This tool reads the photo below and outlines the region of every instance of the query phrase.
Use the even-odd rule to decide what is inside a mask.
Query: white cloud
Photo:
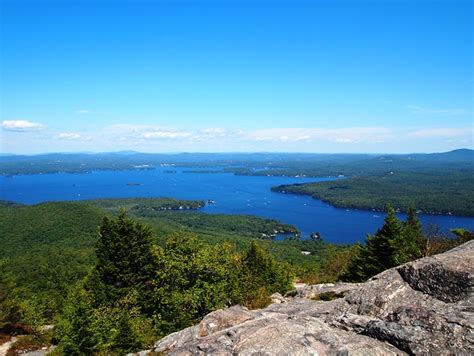
[[[348,138],[337,138],[336,137],[335,142],[342,143],[350,143],[355,142],[352,139]]]
[[[333,129],[329,128],[284,128],[286,129],[275,128],[255,130],[248,133],[247,138],[251,140],[258,141],[291,142],[300,142],[313,140],[334,142],[339,143],[378,143],[394,137],[391,129],[380,127],[355,127],[353,128],[337,128]]]
[[[76,140],[81,139],[81,135],[77,133],[70,133],[66,132],[64,133],[60,133],[57,137],[58,139],[71,140]]]
[[[228,133],[226,129],[222,128],[206,128],[202,130],[201,131],[202,135],[209,137],[222,137],[227,135]]]
[[[141,137],[145,139],[170,139],[185,138],[191,136],[191,133],[186,132],[182,131],[170,131],[159,130],[155,131],[145,132],[141,134]]]
[[[211,141],[217,139],[234,136],[235,134],[234,132],[230,132],[227,130],[223,128],[205,128],[200,130],[192,135],[193,139],[194,139],[198,141]]]
[[[412,131],[407,133],[407,136],[411,138],[453,138],[469,136],[473,134],[472,128],[431,128],[423,129]]]
[[[76,141],[92,141],[92,137],[90,136],[85,136],[78,133],[70,132],[64,132],[57,135],[56,138],[61,140]]]
[[[298,127],[284,128],[265,128],[253,130],[235,130],[218,127],[213,127],[191,130],[183,130],[175,128],[167,128],[156,125],[124,124],[118,124],[106,127],[98,133],[90,134],[94,137],[99,134],[102,141],[112,145],[116,144],[123,148],[132,145],[141,145],[145,151],[157,145],[164,147],[172,142],[177,142],[182,150],[189,149],[195,150],[228,147],[228,149],[244,149],[261,150],[262,148],[275,147],[282,150],[320,150],[327,147],[338,148],[343,151],[356,149],[360,151],[372,147],[390,147],[395,144],[401,145],[410,144],[422,138],[442,139],[444,143],[447,139],[463,140],[468,139],[471,132],[469,128],[433,128],[415,129],[370,126],[366,127],[327,128],[319,127],[302,128]],[[63,139],[76,139],[74,135],[69,136]],[[83,136],[76,140],[84,140]]]
[[[469,111],[465,109],[460,108],[438,109],[429,108],[412,105],[407,105],[406,107],[411,113],[416,114],[424,114],[441,115],[452,116],[465,115],[469,113]]]
[[[123,124],[117,124],[106,127],[104,130],[106,133],[119,134],[128,135],[134,133],[141,132],[155,128],[159,128],[158,127],[153,127],[155,126],[145,125]]]
[[[317,129],[286,128],[284,129],[276,128],[265,129],[255,130],[248,133],[247,138],[251,140],[260,141],[271,141],[290,142],[294,142],[308,140],[312,138],[312,135],[307,132],[310,130],[319,130]]]
[[[4,130],[13,131],[25,132],[28,131],[37,131],[43,129],[45,126],[39,123],[37,123],[25,120],[4,120],[1,125]]]
[[[393,130],[389,128],[383,127],[352,127],[354,128],[349,128],[329,129],[322,133],[321,139],[326,139],[326,140],[338,143],[382,143],[390,140],[394,138],[395,134]]]
[[[106,136],[112,135],[116,135],[118,140],[122,141],[129,140],[143,139],[147,140],[156,139],[175,139],[191,137],[193,133],[181,130],[164,128],[156,125],[146,125],[124,124],[116,124],[105,128],[104,133]]]
[[[28,150],[44,151],[45,146],[63,150],[91,150],[103,151],[132,149],[145,152],[190,151],[226,152],[231,151],[253,152],[258,151],[319,152],[402,152],[432,151],[434,146],[438,151],[462,147],[472,147],[473,137],[473,129],[467,125],[463,127],[427,127],[423,125],[408,127],[379,127],[375,126],[338,128],[332,127],[299,127],[281,128],[269,127],[258,129],[237,129],[218,127],[211,127],[184,129],[145,124],[120,124],[98,128],[94,126],[78,132],[63,126],[60,130],[50,129],[43,125],[25,120],[7,120],[0,123],[4,131],[1,139],[4,147],[21,147],[17,151]],[[33,131],[22,136],[28,135],[28,139],[20,140],[16,131]],[[40,132],[36,131],[45,128]]]

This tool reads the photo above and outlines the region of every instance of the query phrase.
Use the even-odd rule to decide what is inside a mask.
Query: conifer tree
[[[421,222],[420,222],[415,210],[412,206],[408,210],[407,215],[407,219],[405,225],[405,229],[408,229],[412,231],[418,235],[418,236],[422,236],[422,227]]]
[[[358,242],[356,242],[353,247],[353,256],[346,270],[342,273],[341,279],[353,282],[358,282],[366,280],[366,275],[365,264],[368,256],[367,251],[364,245],[363,245]],[[370,238],[369,234],[366,239]]]
[[[99,239],[96,246],[96,254],[97,258],[96,271],[98,278],[107,288],[112,294],[116,293],[118,297],[122,296],[127,293],[127,289],[131,287],[143,287],[148,281],[152,280],[156,271],[156,257],[153,251],[153,237],[151,229],[147,226],[138,223],[127,217],[123,210],[116,219],[106,217],[105,216],[99,229]]]
[[[94,326],[94,322],[93,309],[91,305],[91,296],[83,289],[79,287],[71,290],[67,301],[63,311],[57,323],[55,330],[55,337],[61,341],[60,348],[63,354],[70,355],[80,355],[93,354],[96,350],[100,338]]]
[[[411,208],[408,211],[407,219],[403,225],[403,233],[396,238],[394,238],[392,243],[394,251],[394,259],[396,266],[416,259],[422,257],[424,238],[421,224],[416,214],[415,209]]]
[[[397,265],[394,259],[395,251],[393,241],[400,238],[403,233],[403,226],[400,220],[395,216],[395,211],[391,205],[387,205],[387,214],[383,225],[367,243],[367,246],[372,256],[372,261],[376,268],[379,272]]]
[[[394,241],[402,240],[404,231],[402,222],[396,217],[395,210],[389,205],[387,205],[387,215],[384,221],[384,225],[373,235],[367,235],[365,246],[360,246],[359,251],[353,259],[351,264],[344,278],[355,281],[362,281],[389,268],[396,266],[397,262],[395,258],[396,253]]]

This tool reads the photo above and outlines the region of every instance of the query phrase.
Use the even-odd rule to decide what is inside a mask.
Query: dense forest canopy
[[[382,175],[366,176],[343,179],[335,181],[301,184],[283,185],[271,188],[277,192],[309,195],[316,199],[322,200],[336,207],[366,209],[383,211],[388,201],[399,211],[407,212],[410,207],[416,206],[420,212],[432,214],[446,214],[474,216],[474,180],[472,179],[474,172],[458,172],[454,171],[444,172],[423,173],[391,171]]]

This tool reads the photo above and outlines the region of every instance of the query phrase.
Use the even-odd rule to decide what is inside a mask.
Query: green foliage
[[[474,234],[468,230],[462,229],[454,229],[453,233],[458,236],[455,238],[443,236],[435,229],[424,236],[422,226],[413,208],[409,209],[406,221],[402,222],[395,216],[395,212],[391,206],[387,206],[387,215],[385,219],[384,225],[372,236],[368,234],[365,245],[355,244],[352,253],[352,257],[349,264],[345,266],[344,271],[340,277],[345,280],[354,281],[363,281],[387,269],[422,257],[444,252],[474,238]]]
[[[309,284],[329,283],[333,283],[341,279],[341,277],[348,268],[354,255],[358,252],[359,243],[351,246],[344,246],[328,245],[324,247],[325,254],[321,261],[315,265],[310,265],[302,270],[297,270],[298,276],[300,281]]]
[[[280,233],[299,234],[299,231],[293,226],[287,224],[283,224],[273,219],[265,219],[248,215],[243,215],[236,217],[235,215],[213,214],[206,214],[194,212],[182,212],[178,214],[173,212],[153,211],[155,212],[140,213],[136,215],[153,223],[164,219],[168,224],[171,222],[177,225],[182,229],[207,235],[211,237],[216,236],[223,235],[223,231],[227,234],[234,234],[242,237],[272,239],[276,232]]]
[[[123,205],[130,209],[129,214],[137,221],[150,226],[153,231],[153,242],[164,246],[167,239],[176,231],[182,231],[188,234],[196,234],[201,242],[207,245],[218,245],[230,243],[239,251],[244,251],[249,247],[251,239],[283,229],[295,229],[276,221],[249,216],[219,215],[179,211],[149,211],[145,209],[134,209],[143,205],[155,207],[170,203],[170,199],[128,199],[70,202],[58,202],[27,206],[6,203],[0,205],[0,259],[5,258],[0,278],[9,278],[8,287],[0,289],[0,294],[9,293],[6,302],[0,302],[0,314],[5,314],[4,320],[20,321],[19,302],[31,299],[40,304],[39,309],[43,311],[48,322],[62,309],[70,287],[89,274],[88,283],[95,284],[95,299],[108,299],[108,294],[113,288],[99,284],[101,278],[96,269],[92,274],[90,271],[97,261],[93,250],[98,240],[97,228],[106,213],[119,214],[119,206]],[[311,274],[325,257],[326,244],[315,242],[294,240],[276,241],[267,238],[260,242],[278,259],[290,262],[292,271],[304,270]],[[300,250],[311,250],[312,256],[302,256]]]
[[[60,309],[70,287],[87,274],[87,270],[93,261],[92,248],[95,242],[97,227],[100,222],[102,212],[96,208],[84,203],[77,202],[64,202],[60,203],[48,203],[31,206],[11,205],[0,206],[0,258],[5,258],[9,261],[2,268],[2,275],[9,275],[11,279],[9,290],[10,321],[18,321],[18,313],[12,311],[18,307],[20,301],[34,299],[36,303],[42,304],[39,308],[45,312],[45,316],[50,319],[53,314]]]
[[[0,260],[0,326],[5,322],[17,322],[20,318],[20,311],[19,302],[15,298],[14,291],[15,285],[15,281],[13,276],[11,272],[7,270],[8,260],[4,258]]]
[[[121,209],[125,209],[137,215],[144,215],[151,214],[154,212],[172,210],[196,210],[201,208],[205,205],[203,201],[191,200],[181,200],[169,198],[114,198],[110,199],[96,199],[88,201],[91,204],[105,209],[109,212],[116,213],[120,212]]]
[[[288,271],[283,264],[277,262],[270,253],[259,245],[256,241],[252,241],[251,245],[243,258],[242,274],[241,278],[243,282],[244,294],[244,304],[250,307],[261,307],[268,304],[268,296],[275,292],[285,292],[293,288],[292,285],[293,276]]]
[[[97,263],[83,285],[72,292],[58,321],[57,337],[64,353],[78,354],[105,351],[122,353],[143,349],[151,343],[150,335],[164,335],[191,325],[213,310],[243,302],[251,306],[260,305],[273,292],[284,292],[290,289],[292,278],[285,267],[274,259],[267,251],[253,242],[243,258],[229,243],[222,243],[211,246],[202,242],[194,235],[187,233],[175,233],[170,235],[162,247],[153,244],[152,230],[122,213],[116,218],[104,218],[99,230],[99,239],[96,246]]]
[[[136,287],[145,288],[145,284],[153,279],[156,269],[156,257],[153,252],[153,238],[152,231],[149,227],[134,221],[127,216],[123,211],[116,219],[104,217],[99,230],[99,238],[97,242],[95,251],[97,259],[96,270],[101,282],[107,287],[106,294],[108,299],[112,302],[128,293],[131,287]]]
[[[190,325],[211,311],[220,308],[237,303],[240,298],[240,287],[238,278],[239,262],[233,246],[228,244],[219,244],[212,246],[206,245],[199,241],[196,236],[182,233],[175,233],[169,237],[158,259],[158,268],[153,297],[148,309],[160,319],[160,329],[164,332],[169,332]]]
[[[396,265],[398,265],[423,257],[423,252],[424,238],[421,224],[417,216],[414,208],[410,208],[408,211],[408,215],[406,221],[403,225],[403,232],[393,239],[393,245],[395,250],[393,258]]]
[[[46,311],[47,305],[42,301],[37,299],[33,297],[33,298],[22,300],[18,303],[20,316],[21,321],[28,325],[31,329],[33,335],[38,336],[41,334],[41,327],[46,324]]]
[[[285,185],[271,188],[275,191],[309,195],[316,199],[320,199],[337,207],[383,211],[386,204],[390,202],[401,211],[408,211],[410,207],[414,206],[426,213],[438,213],[474,216],[474,181],[472,177],[474,173],[473,169],[451,170],[441,167],[437,170],[420,172],[415,169],[408,171],[396,171],[391,175],[389,170],[370,175],[366,172],[359,176],[333,181],[301,184]]]
[[[96,351],[99,340],[99,334],[95,328],[94,310],[92,307],[92,298],[83,288],[77,288],[72,291],[59,319],[56,324],[56,338],[60,341],[60,345],[63,352],[68,355],[74,355],[91,354]]]
[[[113,352],[120,354],[135,351],[150,345],[153,339],[154,333],[151,321],[144,317],[137,306],[138,295],[134,290],[113,303],[99,305],[94,298],[93,291],[89,291],[81,286],[77,286],[71,292],[63,312],[57,319],[55,332],[61,352],[65,354],[91,354],[102,351]]]
[[[404,224],[396,217],[394,209],[389,205],[387,207],[387,215],[384,221],[384,225],[373,235],[367,235],[365,246],[356,245],[356,252],[343,278],[354,281],[362,281],[372,276],[385,270],[418,257],[422,248],[421,231],[421,226],[413,210],[410,211],[409,218]]]

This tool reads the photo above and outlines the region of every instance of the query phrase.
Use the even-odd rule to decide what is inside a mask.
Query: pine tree
[[[79,287],[71,290],[64,308],[55,328],[55,336],[60,341],[60,349],[64,355],[80,355],[93,354],[97,349],[100,337],[94,327],[94,321],[93,308],[91,304],[91,296],[83,289]]]
[[[405,263],[416,259],[422,257],[423,253],[424,238],[421,224],[416,214],[415,209],[411,208],[408,211],[407,219],[403,226],[403,233],[393,240],[392,244],[394,249],[394,260],[397,265]]]
[[[384,225],[373,235],[367,235],[365,246],[360,246],[345,276],[346,279],[354,281],[362,281],[389,268],[396,266],[397,262],[395,258],[396,253],[394,241],[402,240],[404,231],[402,222],[396,217],[395,210],[389,205],[387,205],[387,215],[384,221]]]
[[[367,273],[365,269],[365,265],[368,257],[366,248],[358,242],[356,242],[353,247],[353,256],[346,270],[342,273],[341,279],[344,280],[354,282],[359,282],[364,281],[367,277]],[[368,234],[367,239],[371,238]]]
[[[109,293],[108,298],[113,296],[109,294],[116,294],[116,297],[120,297],[126,294],[128,289],[132,287],[138,288],[144,287],[147,282],[152,280],[156,271],[156,257],[153,251],[153,237],[151,229],[149,227],[136,222],[126,216],[125,212],[122,211],[116,219],[106,217],[105,216],[99,229],[99,239],[96,246],[97,263],[95,268],[99,281],[104,284]]]
[[[367,243],[367,246],[372,256],[371,256],[376,269],[380,272],[384,270],[395,266],[396,264],[394,259],[395,251],[393,241],[400,238],[403,233],[403,226],[400,220],[395,216],[395,211],[391,205],[387,205],[387,215],[384,221],[384,224]]]
[[[133,352],[140,349],[140,347],[143,347],[141,336],[133,329],[132,325],[131,318],[127,310],[123,310],[125,311],[120,312],[116,327],[116,336],[115,334],[112,341],[113,349],[119,354],[123,354]]]
[[[408,229],[412,231],[418,235],[418,236],[422,236],[422,227],[421,222],[420,222],[415,210],[412,206],[411,208],[408,209],[407,218],[405,225],[405,229]]]

